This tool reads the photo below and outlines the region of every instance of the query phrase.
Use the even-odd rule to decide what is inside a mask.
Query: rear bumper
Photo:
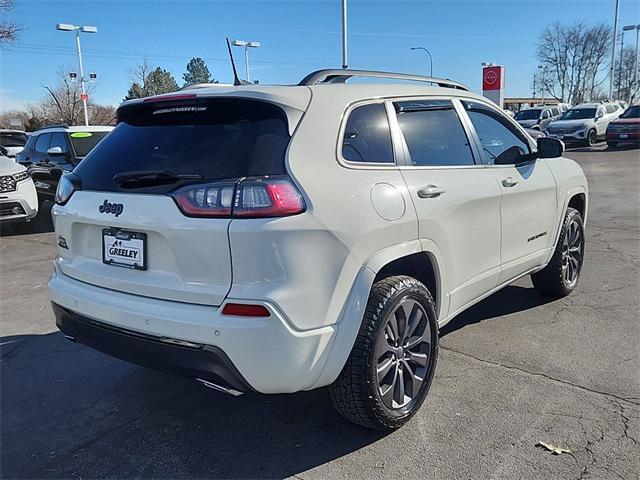
[[[59,326],[66,334],[98,350],[123,359],[149,366],[207,380],[206,372],[221,378],[220,364],[227,375],[230,370],[234,380],[242,379],[245,386],[261,393],[288,393],[316,388],[328,361],[337,330],[335,325],[304,331],[296,330],[276,305],[267,302],[242,300],[242,302],[264,305],[272,315],[265,318],[232,316],[221,314],[224,303],[219,307],[191,304],[145,297],[94,286],[71,278],[61,273],[59,266],[54,262],[54,274],[49,283],[50,301],[69,312],[65,315],[55,312],[63,319]],[[196,349],[172,348],[176,340],[196,344]],[[108,338],[114,337],[114,332],[123,333],[117,336],[117,345],[111,352]],[[220,352],[234,368],[229,369],[227,363],[212,359],[212,355],[220,358]],[[236,390],[242,391],[236,383]]]
[[[606,140],[611,142],[612,141],[618,142],[622,143],[625,142],[640,143],[640,132],[626,133],[628,132],[618,132],[614,133],[607,130],[606,136]]]
[[[180,375],[209,381],[225,387],[231,392],[245,393],[254,391],[238,371],[222,350],[217,347],[189,342],[181,342],[174,339],[157,337],[112,326],[99,322],[52,303],[57,326],[66,336],[75,341],[117,358],[147,367]]]

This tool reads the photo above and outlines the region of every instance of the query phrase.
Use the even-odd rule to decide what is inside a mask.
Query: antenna
[[[237,72],[232,51],[228,37],[226,37],[226,41],[229,53],[231,63],[234,77],[234,81],[233,85],[235,86],[246,85],[250,85],[250,83],[239,78]]]

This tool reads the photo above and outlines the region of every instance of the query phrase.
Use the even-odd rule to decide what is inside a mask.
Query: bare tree
[[[637,90],[639,86],[635,84],[634,71],[635,73],[637,58],[636,60],[635,48],[627,47],[622,52],[622,64],[618,71],[614,80],[614,86],[618,99],[629,101],[638,96]]]
[[[23,27],[13,22],[6,18],[7,13],[11,11],[15,6],[14,0],[0,0],[0,45],[4,43],[12,42],[16,40],[19,32],[23,30]]]
[[[591,99],[595,94],[605,77],[598,80],[607,65],[606,60],[610,49],[611,35],[610,27],[602,23],[592,26],[588,26],[583,23],[577,23],[571,26],[564,26],[556,22],[542,30],[537,49],[537,57],[540,63],[547,73],[544,85],[545,90],[552,96],[559,100],[577,103]]]

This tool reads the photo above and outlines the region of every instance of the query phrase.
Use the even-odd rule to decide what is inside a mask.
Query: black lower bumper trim
[[[176,340],[165,339],[108,325],[88,318],[52,303],[57,326],[65,335],[80,343],[117,358],[143,366],[184,376],[201,379],[245,393],[255,391],[246,381],[223,351],[218,347],[188,342],[181,344]]]

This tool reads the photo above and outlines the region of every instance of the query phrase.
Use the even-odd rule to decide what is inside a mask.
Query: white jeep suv
[[[123,103],[118,110],[118,125],[72,172],[61,179],[53,212],[59,249],[49,287],[57,324],[68,338],[132,362],[189,376],[212,388],[234,394],[246,392],[285,393],[328,386],[335,406],[345,418],[370,428],[397,429],[417,411],[426,396],[436,366],[439,327],[470,306],[518,278],[531,273],[535,287],[544,295],[563,296],[575,289],[583,260],[588,185],[579,165],[562,156],[562,142],[541,137],[536,145],[520,126],[489,101],[448,80],[355,70],[323,70],[310,74],[298,86],[198,86],[174,93]],[[354,76],[414,80],[419,83],[345,84]]]

